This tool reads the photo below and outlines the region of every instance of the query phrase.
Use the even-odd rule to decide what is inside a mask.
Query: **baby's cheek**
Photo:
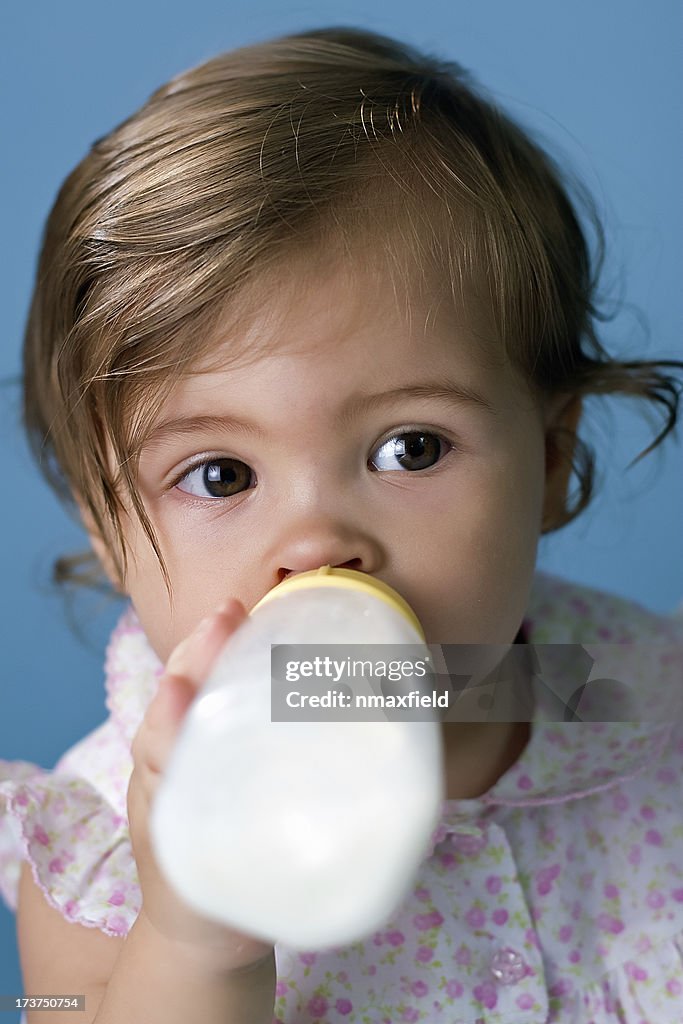
[[[424,562],[420,569],[421,585],[420,605],[425,609],[423,623],[430,643],[509,643],[513,641],[525,612],[534,571],[536,552],[536,539],[533,532],[510,529],[502,518],[496,531],[469,530],[467,536],[444,551],[429,571]]]

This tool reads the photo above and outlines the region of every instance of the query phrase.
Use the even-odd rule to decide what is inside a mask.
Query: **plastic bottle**
[[[387,585],[364,573],[327,567],[290,577],[266,595],[226,644],[209,677],[188,712],[155,799],[150,822],[152,840],[161,869],[182,898],[197,911],[261,938],[304,951],[350,943],[370,934],[388,920],[408,891],[438,818],[443,792],[441,737],[436,719],[354,721],[337,710],[323,721],[271,721],[271,644],[411,644],[429,658],[420,623],[406,602]],[[318,680],[322,691],[330,689],[329,682]]]

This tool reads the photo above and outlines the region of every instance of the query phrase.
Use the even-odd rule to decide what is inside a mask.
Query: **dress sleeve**
[[[132,852],[127,822],[91,783],[82,778],[55,771],[50,772],[25,762],[0,762],[0,892],[11,909],[16,910],[18,884],[22,861],[29,863],[35,881],[50,904],[68,920],[99,929],[111,936],[126,935],[139,912],[141,901],[136,868]]]
[[[11,909],[16,910],[18,884],[23,860],[29,864],[35,881],[47,899],[67,920],[98,929],[112,936],[125,936],[136,919],[142,902],[129,832],[127,814],[127,793],[132,767],[131,743],[158,682],[162,667],[145,638],[131,607],[122,614],[106,650],[106,705],[110,714],[105,722],[66,751],[51,771],[25,761],[0,761],[0,894]]]

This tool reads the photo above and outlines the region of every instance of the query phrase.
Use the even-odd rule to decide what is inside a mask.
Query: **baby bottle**
[[[382,652],[410,652],[410,666],[432,664],[423,631],[412,609],[396,591],[365,573],[326,566],[288,578],[264,597],[228,641],[185,718],[152,807],[150,823],[152,841],[161,870],[182,898],[198,912],[262,939],[300,950],[329,948],[364,938],[386,922],[408,892],[438,819],[443,793],[441,734],[435,714],[415,711],[394,713],[356,709],[374,693],[376,707],[386,698],[386,680],[348,675],[335,682],[353,650],[381,674]],[[319,656],[320,677],[311,675],[315,655],[336,650],[333,669]],[[401,693],[420,692],[414,677],[403,682]],[[302,706],[305,694],[317,694],[320,707]],[[286,651],[286,676],[275,662]],[[433,693],[427,680],[423,692]]]

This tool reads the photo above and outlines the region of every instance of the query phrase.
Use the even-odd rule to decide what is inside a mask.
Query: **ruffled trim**
[[[163,672],[163,666],[147,640],[133,607],[129,606],[121,616],[112,634],[106,651],[105,670],[106,706],[125,743],[129,748],[141,723],[148,705],[156,692],[159,679]]]
[[[4,835],[0,849],[0,892],[12,910],[16,909],[18,885],[22,859],[30,865],[33,877],[48,902],[66,919],[117,937],[126,935],[138,915],[141,905],[141,895],[126,819],[117,813],[88,782],[75,776],[51,774],[31,764],[0,762],[0,814],[11,827]]]

